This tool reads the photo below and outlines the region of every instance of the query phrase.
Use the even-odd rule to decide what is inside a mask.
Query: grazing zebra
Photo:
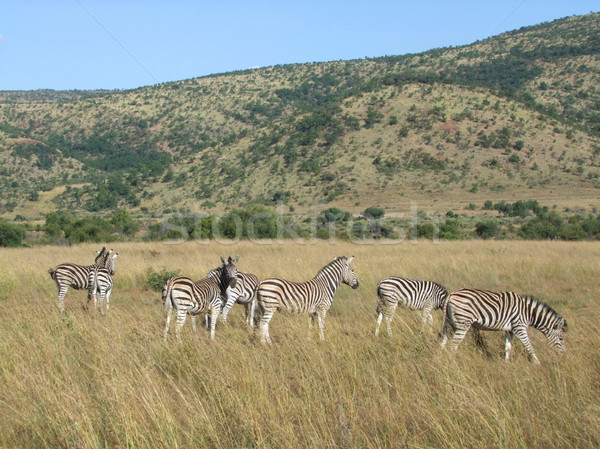
[[[111,249],[105,263],[105,267],[96,267],[91,270],[88,277],[88,304],[93,299],[95,308],[100,309],[103,315],[104,313],[104,309],[103,305],[106,304],[105,308],[108,313],[110,296],[112,291],[113,283],[112,277],[115,272],[115,260],[119,253],[112,254],[112,249]],[[99,293],[101,301],[97,302],[96,297],[96,293]]]
[[[209,331],[210,338],[214,339],[216,321],[221,309],[225,292],[228,287],[235,287],[237,276],[237,259],[229,257],[227,261],[221,257],[223,264],[215,270],[219,275],[207,277],[196,282],[187,277],[174,277],[167,280],[162,292],[162,297],[166,314],[164,337],[167,338],[173,309],[175,309],[176,319],[175,334],[179,337],[188,313],[193,316],[201,313],[210,314]]]
[[[382,280],[379,284],[377,289],[378,301],[376,311],[378,315],[375,336],[379,336],[379,331],[382,320],[385,318],[388,335],[391,335],[391,322],[396,309],[399,304],[412,310],[422,310],[422,328],[427,320],[430,326],[433,324],[433,318],[431,312],[443,307],[448,294],[446,289],[435,282],[427,281],[414,280],[396,277],[389,277]]]
[[[65,311],[64,300],[69,286],[75,289],[83,289],[88,290],[89,286],[89,275],[90,271],[98,267],[104,267],[110,253],[103,247],[96,257],[93,265],[86,266],[70,263],[64,263],[48,270],[51,277],[56,283],[58,288],[58,305],[61,313]]]
[[[520,296],[512,292],[495,292],[473,289],[462,289],[449,294],[444,310],[444,321],[442,329],[443,338],[442,347],[446,344],[449,336],[453,334],[451,348],[455,351],[472,325],[475,329],[492,330],[501,330],[506,332],[505,351],[505,359],[509,359],[512,339],[515,335],[524,345],[532,361],[536,364],[540,363],[529,340],[527,329],[532,326],[542,332],[546,337],[550,346],[556,348],[561,352],[565,351],[564,338],[564,333],[567,329],[567,322],[548,305],[529,296]]]
[[[347,259],[346,257],[336,258],[318,272],[315,278],[306,282],[298,283],[276,278],[271,278],[261,281],[257,290],[257,302],[262,314],[259,326],[260,341],[271,343],[268,327],[271,319],[276,310],[281,309],[293,314],[310,315],[313,321],[316,317],[318,321],[320,339],[324,340],[323,326],[325,317],[332,304],[333,297],[342,282],[355,289],[360,285],[351,267],[354,257]]]

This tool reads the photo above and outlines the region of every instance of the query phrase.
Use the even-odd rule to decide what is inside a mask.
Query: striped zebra
[[[250,273],[237,272],[237,281],[235,287],[226,289],[226,301],[221,311],[222,319],[226,322],[228,314],[235,303],[243,304],[245,308],[245,316],[246,322],[250,327],[254,327],[255,300],[256,296],[256,291],[259,283],[257,277]],[[209,276],[213,275],[214,270],[207,275]]]
[[[333,297],[342,282],[355,289],[360,285],[351,267],[354,257],[348,258],[344,257],[336,258],[330,263],[322,268],[312,280],[302,283],[298,283],[276,278],[271,278],[261,281],[257,290],[257,303],[262,315],[259,325],[259,333],[261,341],[271,343],[268,327],[273,314],[279,309],[294,314],[310,315],[312,320],[317,319],[318,323],[320,339],[325,340],[323,331],[325,315],[332,305]]]
[[[94,264],[86,266],[70,263],[64,263],[48,270],[51,277],[56,283],[58,288],[58,305],[61,313],[65,312],[64,300],[69,286],[76,290],[81,289],[89,290],[89,275],[90,271],[98,267],[104,267],[109,253],[104,246],[101,251],[97,253]]]
[[[567,322],[548,305],[529,296],[521,296],[511,292],[496,292],[474,289],[462,289],[449,294],[444,310],[444,321],[442,329],[443,340],[442,347],[446,344],[449,337],[453,335],[451,347],[455,352],[471,326],[477,329],[505,331],[505,359],[509,360],[512,339],[515,334],[525,347],[532,361],[536,364],[540,363],[529,340],[527,330],[529,326],[533,326],[545,335],[550,346],[556,348],[561,352],[565,351],[564,333],[567,329]]]
[[[115,272],[115,260],[118,256],[118,253],[112,254],[113,250],[111,249],[106,259],[105,267],[96,267],[90,271],[88,278],[88,305],[93,298],[95,308],[101,310],[103,315],[105,311],[108,312],[109,306],[110,295],[112,291],[113,283],[112,277]],[[96,294],[97,292],[100,297],[100,301],[97,303]]]
[[[446,289],[442,286],[434,282],[408,279],[397,277],[389,277],[380,281],[377,289],[378,301],[376,311],[378,315],[375,336],[379,335],[380,326],[383,319],[385,318],[388,335],[391,335],[391,322],[395,312],[396,308],[400,305],[411,310],[422,310],[422,328],[427,320],[431,327],[433,323],[432,311],[443,307],[448,294]]]
[[[226,260],[222,258],[222,265],[216,269],[219,275],[207,277],[196,282],[187,277],[173,277],[168,280],[162,290],[162,297],[166,314],[164,337],[167,338],[173,309],[175,310],[176,320],[175,334],[179,338],[188,313],[192,316],[204,313],[211,318],[207,325],[210,338],[214,339],[216,321],[221,310],[226,289],[235,286],[237,278],[237,260],[230,257]]]

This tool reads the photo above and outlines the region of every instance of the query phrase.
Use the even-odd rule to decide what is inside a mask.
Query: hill
[[[600,186],[600,14],[590,14],[527,27],[461,47],[437,49],[418,54],[326,63],[286,65],[222,74],[150,86],[128,91],[0,92],[0,215],[11,218],[39,219],[52,210],[61,209],[81,213],[106,213],[123,207],[140,216],[157,216],[174,211],[220,211],[256,203],[272,206],[283,204],[299,212],[321,204],[334,205],[355,212],[377,205],[390,212],[405,213],[414,206],[436,214],[451,210],[478,209],[487,201],[535,199],[551,207],[593,210],[600,205],[598,190]]]

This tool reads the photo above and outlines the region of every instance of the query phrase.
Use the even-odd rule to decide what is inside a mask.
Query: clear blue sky
[[[343,60],[420,52],[434,48],[464,45],[507,31],[564,17],[600,11],[599,1],[559,0],[456,1],[344,0],[270,0],[163,0],[0,0],[0,90],[61,89],[125,89],[231,71],[281,64]]]

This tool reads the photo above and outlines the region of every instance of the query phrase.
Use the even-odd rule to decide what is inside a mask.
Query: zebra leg
[[[210,322],[210,329],[209,336],[211,340],[214,340],[215,336],[215,331],[216,323],[220,313],[220,311],[218,307],[214,307],[211,311]]]
[[[166,318],[165,323],[164,338],[166,341],[168,333],[170,325],[170,322],[172,314],[172,304],[169,298],[167,298],[168,303],[166,302],[165,301],[165,306]]]
[[[443,349],[447,343],[449,338],[454,335],[455,329],[454,325],[447,315],[445,308],[444,311],[444,315],[441,332],[438,336],[442,338],[441,347]]]
[[[505,333],[505,361],[509,361],[510,354],[512,347],[512,346],[511,342],[514,335],[511,331],[509,331]]]
[[[105,309],[106,293],[107,292],[103,289],[100,290],[100,295],[98,307],[98,308],[103,316],[105,313]]]
[[[425,325],[426,321],[428,323],[430,330],[433,326],[433,317],[431,311],[432,313],[432,304],[430,303],[426,303],[423,308],[422,313],[422,318],[421,333],[423,332]]]
[[[182,308],[183,309],[176,309],[176,324],[175,333],[178,340],[182,339],[181,338],[181,332],[185,323],[187,316],[187,310]]]
[[[397,302],[392,305],[390,305],[383,309],[384,321],[385,319],[387,334],[389,338],[392,334],[392,331],[391,324],[393,317],[398,306]]]
[[[245,313],[245,319],[246,323],[250,325],[250,320],[249,322],[250,316],[250,310],[252,306],[252,302],[247,302],[249,303],[244,303]]]
[[[267,343],[271,344],[271,341],[269,333],[269,323],[273,316],[274,310],[264,310],[259,324],[259,335],[261,343]]]
[[[238,292],[233,291],[228,287],[226,291],[225,301],[222,307],[222,311],[221,313],[223,321],[226,323],[228,314],[231,309],[236,302],[239,297]]]
[[[250,299],[249,306],[249,315],[248,320],[249,320],[248,324],[249,324],[251,328],[254,328],[254,324],[256,303],[256,298],[254,297]]]
[[[383,318],[383,314],[381,311],[378,315],[376,326],[375,335],[375,337],[378,337],[379,335],[380,326]]]
[[[324,334],[324,320],[326,315],[326,311],[320,311],[316,313],[317,317],[317,321],[319,330],[319,336],[321,341],[325,341]]]
[[[461,327],[457,327],[455,330],[453,338],[451,344],[451,350],[455,352],[457,351],[458,347],[465,337],[467,333],[471,326],[471,323],[466,323]]]
[[[191,315],[190,317],[193,331],[195,333],[197,328],[196,327],[196,317],[195,315]]]
[[[526,327],[513,328],[513,332],[522,343],[525,347],[533,363],[537,365],[540,365],[539,359],[537,357],[530,342],[527,331]]]

